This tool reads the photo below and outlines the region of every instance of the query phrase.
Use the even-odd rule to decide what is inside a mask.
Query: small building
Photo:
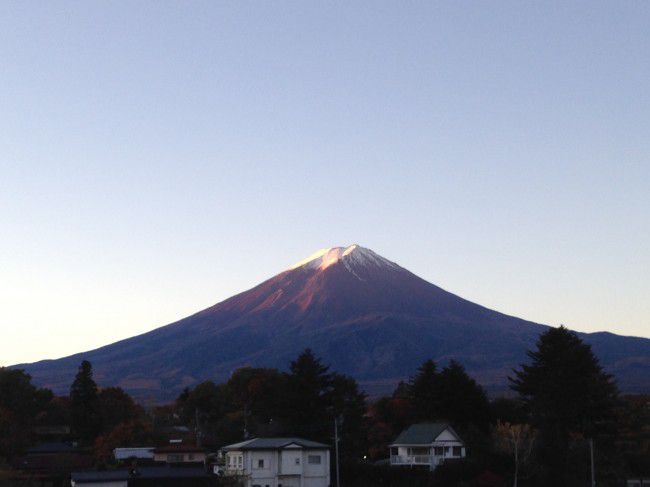
[[[32,479],[37,479],[43,482],[51,482],[56,484],[70,477],[70,472],[92,467],[93,457],[90,450],[86,448],[80,448],[75,442],[50,442],[39,444],[27,450],[24,455],[14,460],[13,467]]]
[[[153,455],[155,463],[180,464],[204,464],[206,457],[206,452],[203,448],[193,445],[181,443],[169,443],[171,444],[161,447],[155,448],[153,451]]]
[[[412,425],[400,434],[390,446],[390,466],[425,466],[432,470],[442,463],[450,459],[457,459],[466,457],[466,448],[464,442],[449,424],[444,422],[437,422],[433,423],[422,423]]]
[[[119,448],[115,448],[113,451],[115,460],[120,461],[124,461],[132,459],[150,461],[154,461],[154,447],[123,447]]]
[[[225,455],[225,475],[241,477],[244,487],[328,487],[330,483],[330,454],[329,447],[324,444],[300,438],[256,438],[224,447]]]
[[[71,476],[71,487],[210,487],[219,485],[218,478],[202,467],[161,465],[162,466],[150,466],[127,469],[92,471],[73,472]]]
[[[45,439],[52,441],[61,441],[70,437],[71,435],[71,429],[70,425],[62,424],[60,425],[39,425],[35,426],[33,431],[35,436],[38,438]]]

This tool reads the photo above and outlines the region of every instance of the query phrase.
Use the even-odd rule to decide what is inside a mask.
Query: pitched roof
[[[291,444],[295,444],[305,449],[320,449],[329,448],[328,445],[296,437],[284,437],[280,438],[256,438],[233,444],[223,447],[224,450],[245,450],[282,449]]]
[[[132,474],[130,469],[95,471],[72,472],[71,476],[74,481],[79,484],[101,481],[115,481],[126,480],[130,478],[153,479],[174,479],[197,478],[202,478],[212,476],[202,467],[181,467],[161,466],[137,467],[135,474]]]
[[[436,422],[434,423],[421,423],[412,425],[400,434],[393,443],[394,444],[414,445],[421,444],[431,444],[444,430],[448,429],[456,436],[458,436],[448,423],[440,422]]]

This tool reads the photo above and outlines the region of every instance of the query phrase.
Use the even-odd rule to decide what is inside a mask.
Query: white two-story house
[[[231,476],[240,476],[244,482],[244,487],[328,487],[330,483],[330,453],[327,445],[299,438],[257,438],[230,445],[223,448],[225,455],[225,474]]]
[[[436,423],[426,423],[414,424],[400,434],[390,447],[390,465],[395,466],[425,466],[432,470],[448,459],[464,458],[466,454],[465,444],[460,437],[448,423],[438,422]]]

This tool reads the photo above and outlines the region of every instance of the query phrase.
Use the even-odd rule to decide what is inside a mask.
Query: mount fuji
[[[58,359],[18,365],[32,375],[35,383],[52,388],[55,392],[66,393],[81,360],[91,360],[98,384],[120,386],[141,400],[162,401],[173,399],[185,388],[203,380],[225,381],[236,368],[248,365],[283,368],[308,346],[336,371],[353,375],[370,394],[390,391],[398,381],[408,378],[423,361],[430,358],[443,363],[452,358],[461,361],[469,372],[491,392],[505,391],[510,370],[526,360],[526,351],[548,327],[497,312],[466,300],[428,282],[367,248],[351,245],[320,250],[281,273],[249,290],[167,326],[90,351]],[[620,388],[626,392],[650,392],[650,339],[627,337],[601,332],[579,335],[590,344],[607,371],[616,377]]]

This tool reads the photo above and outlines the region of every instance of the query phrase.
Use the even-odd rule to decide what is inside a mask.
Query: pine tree
[[[331,406],[332,415],[343,420],[339,426],[340,442],[340,453],[342,461],[360,461],[368,448],[367,436],[368,438],[367,423],[365,416],[367,410],[365,394],[359,391],[357,382],[351,377],[336,373],[332,377],[332,388],[328,402]]]
[[[615,432],[615,409],[617,401],[617,388],[610,375],[604,372],[590,346],[586,344],[574,333],[563,327],[550,329],[539,337],[536,350],[527,352],[531,362],[514,371],[515,377],[510,379],[512,389],[518,392],[534,426],[540,430],[540,460],[545,471],[543,482],[558,486],[569,485],[571,465],[569,458],[570,438],[579,435],[590,438],[609,437],[610,439],[601,443],[600,450],[612,443],[611,437]]]
[[[92,366],[90,362],[85,360],[81,363],[74,381],[71,386],[70,391],[72,422],[72,429],[79,439],[85,442],[91,442],[96,436],[101,428],[97,411],[97,399],[98,395],[97,386],[93,379]]]
[[[463,365],[452,359],[449,364],[441,370],[437,377],[439,400],[439,417],[446,419],[462,430],[472,427],[484,432],[488,430],[490,417],[489,404],[485,391],[476,381],[467,374]]]
[[[286,415],[285,422],[286,426],[293,434],[309,438],[325,440],[329,438],[329,420],[333,412],[328,411],[329,400],[332,384],[332,377],[327,366],[323,365],[320,359],[316,357],[310,349],[306,349],[297,359],[290,364],[290,372],[287,376],[287,401],[285,411]]]
[[[439,386],[435,362],[432,360],[427,360],[418,368],[415,376],[411,378],[409,385],[409,393],[410,399],[414,407],[417,420],[422,421],[433,421],[439,419],[440,413],[440,401]]]

